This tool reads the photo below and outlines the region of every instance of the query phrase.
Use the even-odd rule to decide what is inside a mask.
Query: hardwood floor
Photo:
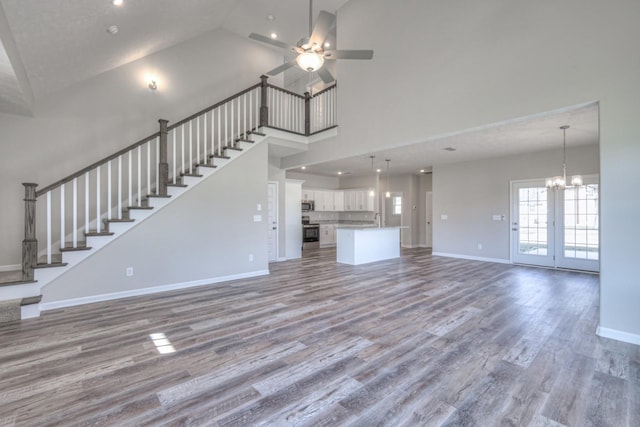
[[[596,337],[599,276],[438,257],[423,249],[403,250],[403,258],[359,266],[336,264],[334,250],[321,248],[300,260],[271,264],[271,276],[47,312],[40,318],[0,326],[0,425],[36,426],[71,425],[200,425],[231,426],[260,425],[369,426],[640,426],[640,347]],[[171,345],[176,352],[160,354]]]

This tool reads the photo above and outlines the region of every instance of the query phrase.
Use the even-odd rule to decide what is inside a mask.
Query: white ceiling
[[[279,40],[293,44],[308,33],[308,1],[301,0],[125,0],[122,7],[114,6],[111,0],[0,0],[0,113],[30,114],[34,104],[42,97],[210,31],[223,28],[246,38],[251,31],[266,35],[276,31]],[[561,132],[558,127],[565,124],[571,125],[567,140],[568,146],[598,143],[598,116],[596,104],[583,107],[509,122],[452,135],[445,135],[430,141],[317,165],[309,165],[307,172],[331,175],[343,170],[355,175],[371,172],[370,155],[375,155],[375,166],[384,167],[384,159],[390,158],[391,173],[416,173],[419,169],[442,163],[513,154],[561,147]],[[315,0],[313,17],[320,9],[335,13],[348,0]],[[120,31],[115,35],[108,34],[107,27],[117,25]],[[444,147],[456,147],[454,152],[443,151]],[[275,19],[266,19],[271,14]]]
[[[123,6],[114,6],[111,0],[0,0],[0,112],[22,114],[29,103],[26,95],[32,93],[35,99],[77,83],[210,31],[225,28],[246,38],[251,31],[267,35],[274,31],[283,42],[294,43],[308,33],[308,1],[302,0],[125,0]],[[321,9],[336,12],[347,0],[315,0],[313,16]],[[106,28],[115,24],[119,30],[116,35],[109,34]],[[26,79],[19,79],[22,66],[26,72]],[[270,14],[275,18],[272,22],[266,18]],[[11,48],[15,44],[15,53]]]
[[[314,165],[307,165],[305,170],[295,169],[296,172],[328,176],[338,176],[339,171],[345,176],[360,176],[372,173],[371,155],[375,156],[373,169],[380,168],[386,173],[386,159],[390,159],[389,166],[389,175],[406,174],[418,174],[422,168],[429,172],[434,165],[466,161],[476,159],[506,156],[546,150],[562,150],[563,134],[560,126],[569,125],[566,136],[566,148],[597,144],[599,140],[598,109],[597,102],[589,104],[513,120],[449,135],[445,135],[415,144],[399,146],[391,149],[369,153]],[[444,148],[455,148],[455,151],[449,151]]]

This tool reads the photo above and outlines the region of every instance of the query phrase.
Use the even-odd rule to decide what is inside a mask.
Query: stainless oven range
[[[309,216],[302,216],[302,247],[303,249],[319,248],[319,224],[316,223],[312,224],[310,223]]]

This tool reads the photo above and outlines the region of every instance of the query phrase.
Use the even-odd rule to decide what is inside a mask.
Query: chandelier
[[[571,126],[567,125],[564,125],[559,128],[563,130],[563,173],[561,176],[557,176],[546,178],[546,187],[550,189],[565,189],[567,185],[566,172],[566,130]],[[571,178],[571,186],[578,186],[582,185],[583,181],[581,175],[573,175]]]

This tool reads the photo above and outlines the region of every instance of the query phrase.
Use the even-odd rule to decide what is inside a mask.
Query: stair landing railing
[[[182,176],[193,175],[197,166],[212,166],[216,157],[224,155],[224,150],[235,146],[238,140],[246,139],[261,127],[267,127],[305,136],[309,136],[337,126],[337,87],[334,85],[312,96],[308,92],[303,96],[267,83],[267,76],[262,76],[259,83],[201,111],[169,126],[167,120],[159,119],[159,131],[48,186],[38,189],[36,183],[23,183],[25,193],[24,238],[22,245],[22,281],[34,281],[34,268],[62,265],[60,252],[88,249],[82,236],[109,235],[108,222],[129,221],[128,209],[145,209],[148,197],[168,197],[167,186],[179,185]],[[44,248],[38,249],[38,241],[45,241]]]

